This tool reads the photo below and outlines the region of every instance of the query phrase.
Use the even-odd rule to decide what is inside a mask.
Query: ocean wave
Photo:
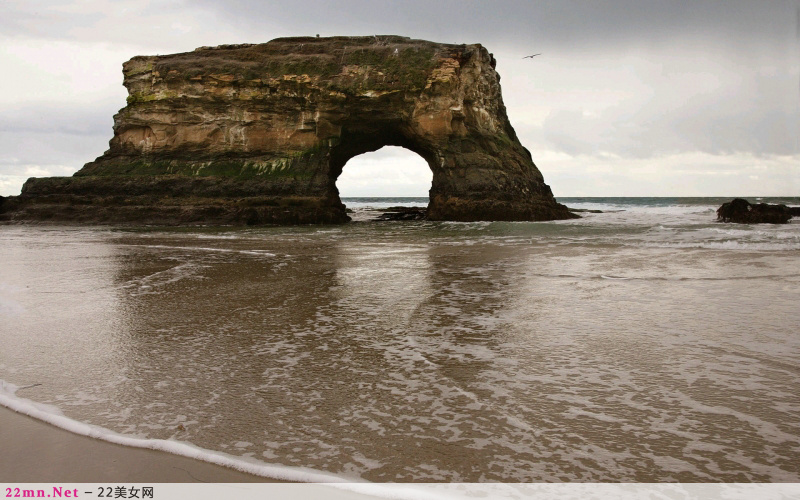
[[[796,251],[800,250],[800,243],[758,242],[753,242],[734,240],[726,240],[722,241],[696,241],[674,242],[667,241],[659,242],[642,242],[634,243],[634,246],[649,248],[701,249],[729,250],[738,251],[775,252],[792,251]]]
[[[244,250],[225,248],[205,247],[183,246],[157,245],[131,245],[136,247],[145,248],[179,250],[191,251],[208,252],[231,253],[260,256],[261,257],[275,257],[277,254],[263,250],[250,249]]]
[[[772,226],[767,229],[760,229],[756,230],[752,229],[722,228],[709,228],[707,231],[728,236],[744,238],[751,238],[756,237],[772,239],[790,240],[794,240],[800,243],[800,232],[787,230],[791,227],[783,226]]]

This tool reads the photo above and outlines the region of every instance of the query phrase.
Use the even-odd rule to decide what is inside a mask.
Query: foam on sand
[[[122,435],[102,427],[81,422],[66,417],[58,408],[16,396],[15,392],[21,388],[0,379],[0,404],[19,413],[32,417],[76,434],[125,446],[156,450],[224,466],[255,475],[288,481],[327,483],[343,483],[349,480],[330,474],[306,469],[267,464],[247,461],[247,457],[239,457],[200,448],[186,442],[158,439],[145,439]]]
[[[74,420],[66,416],[56,407],[16,396],[17,391],[24,388],[0,379],[0,405],[17,412],[47,423],[75,434],[124,446],[160,451],[234,469],[242,472],[264,477],[293,482],[314,483],[374,498],[385,498],[401,500],[412,499],[428,499],[457,498],[452,495],[429,491],[422,485],[418,487],[407,485],[382,485],[355,480],[309,469],[268,464],[255,460],[200,448],[189,443],[171,440],[138,438],[119,434],[108,429]]]

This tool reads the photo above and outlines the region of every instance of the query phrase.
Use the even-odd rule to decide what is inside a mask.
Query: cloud
[[[0,109],[0,132],[7,134],[44,135],[48,136],[53,135],[102,136],[108,141],[112,136],[113,116],[120,107],[116,100],[109,100],[88,106],[84,104],[46,101],[32,102],[15,105],[7,105]]]
[[[0,172],[9,173],[18,171],[15,165],[38,165],[47,164],[72,165],[74,171],[101,154],[107,149],[111,133],[100,135],[77,135],[66,133],[52,133],[32,134],[24,132],[8,132],[0,135]]]
[[[79,103],[85,106],[103,105],[110,100],[116,100],[118,108],[124,105],[127,93],[122,85],[122,63],[136,53],[128,48],[103,44],[80,42],[4,39],[0,38],[0,65],[4,72],[0,84],[0,110],[27,102],[48,101],[57,106],[73,106]]]
[[[698,152],[663,155],[656,160],[641,158],[623,158],[612,155],[579,155],[575,156],[554,152],[543,152],[538,164],[556,197],[583,196],[718,196],[796,196],[800,186],[800,155],[789,156],[757,157],[745,154],[733,155],[714,155]]]
[[[643,2],[639,0],[602,0],[588,1],[552,0],[542,1],[498,0],[491,2],[475,0],[412,0],[380,2],[353,0],[346,2],[330,2],[323,0],[300,0],[293,2],[250,0],[225,1],[201,0],[200,4],[217,12],[219,16],[241,25],[245,32],[294,29],[296,34],[350,35],[361,34],[399,34],[455,43],[483,43],[491,48],[516,47],[522,52],[541,46],[566,50],[594,48],[601,51],[613,46],[652,44],[699,34],[735,47],[752,44],[753,40],[760,39],[768,43],[785,43],[786,37],[794,38],[795,2],[790,0],[770,0],[759,2],[744,0],[715,0]]]
[[[755,155],[789,155],[798,153],[797,135],[800,127],[797,104],[786,102],[785,96],[791,96],[796,82],[788,75],[769,78],[754,77],[747,81],[734,78],[729,82],[722,81],[710,85],[718,88],[705,92],[702,88],[706,75],[694,76],[686,74],[679,77],[652,82],[652,92],[637,94],[617,104],[595,112],[568,107],[553,109],[542,122],[540,131],[549,147],[573,155],[607,152],[623,157],[653,158],[662,155],[695,151],[722,155],[743,152]]]
[[[387,146],[375,152],[363,154],[355,157],[348,161],[336,183],[341,197],[364,197],[389,195],[393,196],[422,197],[428,196],[432,180],[432,172],[424,159],[417,154],[400,147]]]
[[[683,40],[646,50],[639,48],[620,58],[606,56],[591,60],[575,54],[558,59],[544,59],[527,68],[518,62],[501,62],[497,67],[505,73],[502,82],[509,116],[520,137],[537,159],[536,149],[552,149],[574,155],[606,152],[625,157],[653,158],[664,155],[695,151],[716,154],[790,155],[798,153],[798,137],[800,133],[800,96],[798,89],[800,62],[784,53],[752,63],[747,55],[731,56],[711,48],[693,52],[691,41]]]
[[[8,196],[20,194],[21,187],[28,178],[33,177],[68,176],[72,174],[75,170],[72,166],[66,165],[28,165],[14,164],[11,169],[0,160],[0,196]]]
[[[38,40],[112,44],[141,50],[168,53],[191,50],[200,45],[208,44],[208,37],[225,36],[226,29],[217,25],[213,12],[193,2],[170,0],[86,0],[79,2],[68,0],[52,0],[37,2],[18,0],[5,0],[0,5],[0,31],[5,37],[26,40]]]
[[[66,105],[40,102],[0,108],[0,195],[17,195],[27,177],[70,176],[85,164],[104,152],[112,135],[112,116],[115,105],[108,103],[95,107],[88,107],[77,104]]]
[[[146,44],[150,39],[171,40],[217,24],[220,30],[201,33],[208,38],[238,32],[249,37],[256,33],[270,37],[271,33],[316,34],[408,34],[412,36],[442,35],[436,40],[469,43],[484,41],[549,40],[559,44],[607,46],[619,42],[640,44],[644,41],[661,41],[692,33],[702,33],[733,40],[757,38],[773,39],[781,31],[793,36],[796,2],[789,0],[768,0],[757,2],[746,0],[712,0],[643,2],[639,0],[549,0],[543,1],[497,0],[490,2],[475,0],[396,0],[377,3],[367,0],[331,2],[323,0],[270,1],[258,0],[200,1],[156,0],[51,0],[44,2],[5,0],[0,7],[0,27],[5,35],[59,40],[132,42]]]

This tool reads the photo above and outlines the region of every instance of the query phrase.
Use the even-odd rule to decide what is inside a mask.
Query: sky
[[[447,43],[480,43],[495,55],[507,112],[522,144],[527,147],[556,197],[585,196],[800,196],[800,0],[706,0],[680,1],[614,0],[490,1],[418,0],[392,1],[122,0],[29,1],[2,0],[0,8],[0,195],[16,195],[28,176],[70,175],[105,151],[112,136],[113,115],[125,105],[126,92],[122,84],[122,63],[136,55],[168,54],[228,43],[262,43],[278,37],[393,34]],[[419,156],[401,148],[387,148],[350,160],[336,184],[343,196],[425,196],[430,186],[431,172]]]

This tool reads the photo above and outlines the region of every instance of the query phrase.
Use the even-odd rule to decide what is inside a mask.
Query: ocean
[[[550,222],[375,222],[380,209],[400,204],[425,206],[427,199],[344,199],[355,221],[341,226],[136,228],[0,225],[0,403],[13,408],[33,408],[63,428],[92,428],[95,437],[151,446],[212,461],[223,457],[228,464],[268,476],[291,479],[390,482],[664,482],[800,482],[800,219],[785,225],[744,225],[715,223],[715,209],[730,198],[563,198],[558,201],[582,211],[582,219]],[[800,205],[800,198],[749,200]]]

